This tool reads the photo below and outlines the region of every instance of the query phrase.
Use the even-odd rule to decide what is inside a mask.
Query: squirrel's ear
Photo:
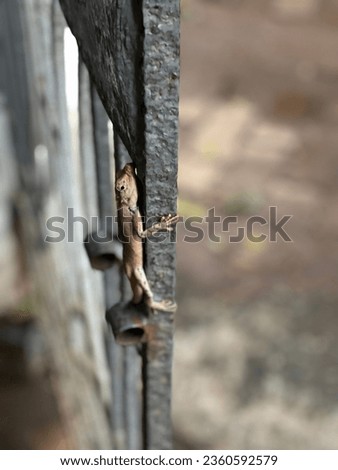
[[[135,170],[135,166],[134,163],[129,163],[127,164],[126,164],[123,170],[128,174],[130,175],[134,174]]]

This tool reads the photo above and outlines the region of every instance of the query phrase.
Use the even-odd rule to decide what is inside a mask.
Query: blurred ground
[[[180,308],[178,313],[174,373],[174,417],[175,429],[185,448],[293,448],[336,448],[338,443],[338,345],[334,337],[338,324],[337,266],[338,140],[338,72],[337,47],[338,2],[313,0],[183,0],[182,53],[180,187],[180,212],[184,215],[206,215],[207,208],[215,207],[217,216],[238,215],[243,225],[252,214],[267,217],[269,206],[278,206],[278,216],[293,215],[292,219],[285,227],[293,242],[261,243],[243,242],[231,245],[225,233],[220,244],[206,240],[197,244],[180,242],[178,246],[178,297]]]
[[[30,315],[24,311],[15,313],[11,312],[0,317],[0,450],[33,449],[65,449],[70,448],[66,433],[61,423],[60,416],[53,389],[51,377],[42,344],[42,339],[38,332]]]
[[[252,215],[268,216],[268,206],[277,206],[279,216],[289,214],[293,217],[286,227],[293,243],[229,243],[226,233],[219,244],[206,240],[197,244],[178,243],[178,312],[175,348],[173,413],[177,448],[251,449],[268,448],[315,449],[338,448],[338,344],[336,340],[338,301],[337,287],[338,179],[338,0],[182,0],[182,65],[180,175],[180,214],[205,216],[208,208],[215,207],[219,216],[238,215],[242,225]],[[69,445],[61,426],[48,371],[32,374],[23,363],[23,351],[0,341],[0,448],[65,448]]]

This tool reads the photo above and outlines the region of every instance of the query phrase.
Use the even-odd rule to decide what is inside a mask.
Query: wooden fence
[[[106,217],[116,214],[112,185],[115,171],[131,160],[136,164],[142,187],[141,205],[147,220],[176,211],[179,56],[179,1],[131,0],[59,0],[10,0],[0,0],[0,45],[1,201],[2,265],[6,274],[2,283],[2,307],[14,300],[9,286],[15,276],[14,254],[17,245],[22,253],[27,273],[34,287],[34,313],[38,316],[48,349],[48,359],[53,369],[61,409],[74,449],[166,449],[172,446],[170,414],[173,314],[166,312],[146,312],[147,342],[122,347],[116,343],[105,320],[105,312],[118,302],[130,299],[130,289],[122,273],[121,250],[116,237],[104,244],[83,244],[86,236],[104,231]],[[175,299],[175,234],[164,235],[161,243],[145,242],[146,275],[157,298]],[[65,75],[64,34],[67,23],[75,37],[79,48],[78,87],[79,91],[78,126],[67,104]],[[65,227],[65,238],[58,243],[46,241],[52,227]],[[79,216],[88,220],[88,232],[84,234]],[[12,229],[13,206],[16,214],[15,235]],[[116,226],[111,224],[112,235],[116,234]],[[97,228],[92,222],[94,216],[98,221]]]

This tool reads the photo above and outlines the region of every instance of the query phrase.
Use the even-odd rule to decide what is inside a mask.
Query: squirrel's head
[[[115,188],[118,193],[123,197],[130,197],[136,187],[135,176],[135,169],[134,164],[128,162],[123,169],[117,172],[115,184]]]

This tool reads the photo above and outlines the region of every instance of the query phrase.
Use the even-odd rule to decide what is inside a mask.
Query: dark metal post
[[[154,0],[143,0],[144,37],[144,50],[143,73],[145,116],[144,152],[145,162],[145,205],[147,218],[157,217],[164,214],[176,213],[177,183],[178,120],[179,36],[179,1],[161,2]],[[173,314],[165,312],[154,312],[150,320],[153,325],[153,334],[150,338],[144,353],[145,445],[147,449],[168,449],[172,447],[171,417],[171,383],[173,324]],[[147,275],[155,296],[161,299],[173,299],[175,288],[175,246],[173,234],[166,234],[162,243],[147,242],[146,253],[147,258],[146,267]]]

